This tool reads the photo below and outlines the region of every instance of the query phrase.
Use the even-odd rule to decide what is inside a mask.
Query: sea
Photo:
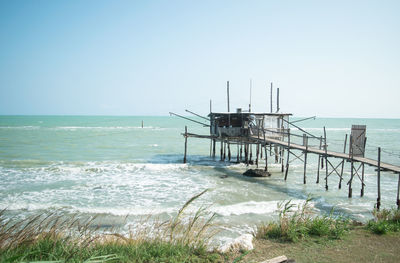
[[[216,147],[217,155],[214,160],[210,155],[210,140],[204,139],[188,138],[187,164],[183,164],[184,140],[182,135],[187,125],[188,132],[209,135],[209,127],[172,116],[0,116],[0,210],[6,209],[5,216],[21,218],[54,211],[90,217],[95,216],[104,227],[112,227],[121,231],[149,216],[164,218],[173,217],[186,201],[195,195],[207,189],[209,190],[192,204],[194,210],[203,207],[216,214],[216,221],[223,229],[217,236],[218,242],[224,242],[245,233],[253,232],[257,225],[277,218],[277,207],[279,203],[291,200],[292,204],[300,204],[310,197],[314,212],[322,215],[333,213],[363,222],[372,218],[371,212],[376,204],[377,194],[377,173],[374,167],[365,167],[365,195],[360,197],[361,184],[357,174],[353,180],[353,198],[348,198],[348,183],[350,176],[350,163],[344,163],[342,188],[338,189],[339,177],[333,172],[328,178],[329,189],[325,190],[325,170],[321,168],[319,185],[316,183],[318,158],[310,153],[307,158],[306,184],[303,184],[304,166],[299,152],[295,152],[300,158],[290,157],[288,177],[285,182],[280,162],[275,163],[274,157],[268,153],[268,158],[270,177],[260,178],[251,178],[241,175],[248,169],[256,166],[235,163],[237,154],[237,145],[231,146],[232,162],[219,160],[220,144]],[[366,157],[377,159],[378,147],[382,148],[381,162],[400,165],[400,119],[317,118],[294,123],[302,128],[291,127],[291,132],[302,136],[305,132],[318,137],[323,136],[324,126],[326,131],[328,150],[343,152],[345,135],[351,133],[351,124],[367,125]],[[387,172],[381,172],[382,207],[391,208],[396,206],[398,175]],[[319,147],[319,141],[311,138],[308,145]],[[259,162],[260,169],[265,167],[265,155]],[[331,158],[332,165],[337,166],[341,160]],[[256,150],[255,146],[252,150],[254,160]],[[199,122],[207,122],[196,117]]]

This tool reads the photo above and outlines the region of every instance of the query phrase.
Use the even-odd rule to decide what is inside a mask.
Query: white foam
[[[277,211],[277,206],[280,201],[263,201],[259,202],[253,201],[238,203],[230,205],[215,207],[210,208],[211,211],[223,216],[241,215],[248,214],[271,214]],[[293,200],[290,202],[296,206],[292,209],[296,209],[298,205],[304,203],[304,200]]]

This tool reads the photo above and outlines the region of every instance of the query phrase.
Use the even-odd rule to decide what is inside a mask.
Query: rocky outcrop
[[[244,173],[243,174],[244,176],[253,177],[266,177],[270,176],[270,173],[269,172],[264,170],[265,169],[250,169],[248,170]]]

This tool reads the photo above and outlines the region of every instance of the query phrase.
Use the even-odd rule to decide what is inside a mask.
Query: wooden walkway
[[[301,145],[267,137],[265,139],[257,136],[251,136],[252,143],[269,144],[281,146],[287,149],[291,149],[298,150],[309,153],[317,154],[324,157],[326,153],[327,157],[340,158],[347,161],[351,161],[351,158],[355,162],[363,163],[378,168],[379,165],[377,160],[372,159],[363,157],[357,157],[355,156],[352,158],[346,153],[342,153],[338,152],[330,151],[325,152],[325,150],[311,147],[307,147],[303,145]],[[380,169],[383,171],[389,171],[395,173],[400,174],[400,166],[398,166],[382,162],[380,162]],[[206,139],[214,139],[218,141],[224,140],[222,139],[224,138],[207,135],[200,135],[191,133],[187,133],[187,137],[190,137]],[[245,138],[237,137],[229,137],[229,141],[240,141],[245,140]]]
[[[320,155],[325,155],[325,150],[314,148],[292,143],[289,144],[287,141],[283,141],[269,138],[264,139],[256,137],[251,138],[260,143],[264,143],[264,142],[275,145],[282,146],[285,148],[293,149],[303,151],[307,151],[308,153],[312,153]],[[371,166],[378,167],[378,161],[369,158],[361,157],[356,157],[350,158],[349,154],[330,151],[327,151],[326,153],[328,157],[341,158],[350,161],[353,159],[353,161],[363,163]],[[386,163],[380,162],[380,170],[388,171],[400,174],[400,166],[398,166]]]

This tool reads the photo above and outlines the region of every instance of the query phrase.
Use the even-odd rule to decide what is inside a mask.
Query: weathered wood
[[[304,169],[303,180],[303,184],[306,184],[306,170],[307,162],[308,146],[308,138],[304,133],[303,138],[306,148],[304,152]]]
[[[268,171],[268,160],[267,147],[268,146],[264,145],[265,157],[265,171]]]
[[[290,130],[288,130],[288,145],[287,152],[286,167],[284,180],[286,181],[287,179],[289,167],[289,163],[290,147]]]
[[[364,180],[364,163],[362,163],[362,170],[361,185],[361,191],[360,196],[363,197],[364,195],[364,189],[365,185]]]
[[[286,256],[282,255],[283,256],[279,256],[268,260],[266,260],[259,263],[283,263],[288,261],[288,258]]]
[[[317,178],[316,182],[317,184],[319,183],[320,171],[321,156],[322,155],[318,154],[318,159],[317,174]],[[322,137],[321,135],[320,140],[319,150],[321,150],[322,146]]]
[[[243,149],[243,144],[244,143],[240,142],[240,159],[239,157],[240,161],[241,163],[243,159],[243,157],[242,159]]]
[[[340,176],[338,188],[341,189],[341,185],[343,177],[344,164],[345,160],[342,160],[342,162]],[[348,137],[347,133],[345,136],[344,147],[343,153],[346,153],[347,135]]]
[[[325,189],[328,190],[328,160],[327,147],[327,143],[326,128],[325,127],[323,128],[324,132],[324,141],[325,157],[325,167],[326,171],[325,182]]]
[[[227,81],[227,106],[228,114],[230,112],[230,108],[229,93],[229,81]]]
[[[230,145],[229,141],[227,141],[228,149],[228,160],[231,161],[231,154]]]
[[[252,147],[253,149],[251,142],[249,145],[250,151],[249,149],[250,153],[248,154],[250,154],[249,163],[252,163]]]
[[[397,209],[400,209],[400,172],[398,175],[398,183],[397,194],[397,198],[396,202],[397,206]]]
[[[213,153],[212,151],[212,157],[215,158],[216,148],[215,150],[216,145],[216,141],[217,140],[213,139],[213,151],[212,149]]]
[[[223,142],[221,139],[220,148],[220,161],[223,161]]]
[[[258,165],[259,151],[259,145],[257,142],[256,147],[256,166],[258,169]]]
[[[186,163],[187,151],[187,137],[188,139],[187,132],[187,126],[185,126],[185,139],[184,152],[184,156],[183,163]]]
[[[239,143],[237,143],[237,163],[239,163],[240,162],[239,157]]]
[[[351,198],[352,196],[352,181],[354,174],[354,160],[352,151],[353,147],[352,148],[353,138],[351,134],[350,136],[350,146],[349,153],[351,161],[351,168],[350,179],[348,183],[349,185],[348,193],[348,197]]]
[[[223,150],[223,161],[227,160],[226,159],[226,144],[227,144],[225,140],[224,142],[223,145],[224,143]]]
[[[380,180],[380,174],[381,168],[380,170],[381,158],[381,149],[382,148],[378,147],[378,165],[377,170],[378,168],[377,175],[378,173],[377,180],[377,190],[378,194],[376,207],[378,211],[379,210],[381,205],[381,197]]]

